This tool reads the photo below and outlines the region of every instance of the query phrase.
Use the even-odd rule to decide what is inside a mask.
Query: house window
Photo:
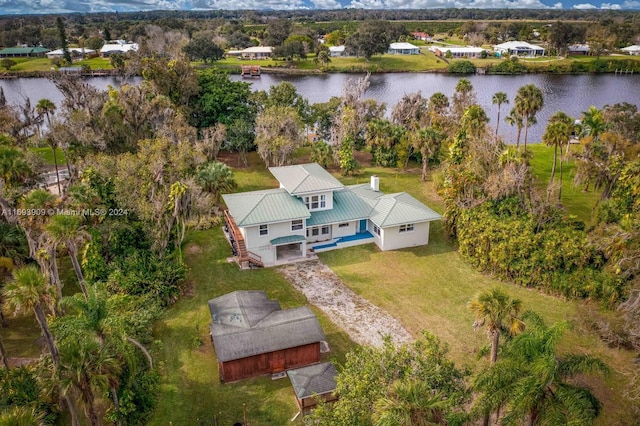
[[[304,199],[305,204],[309,210],[314,210],[326,208],[326,194],[321,194],[323,195],[305,196]]]
[[[328,226],[323,226],[321,229],[322,236],[323,235],[328,235],[330,232],[330,227]]]
[[[400,225],[399,232],[401,233],[406,232],[410,232],[414,230],[414,224],[403,224],[405,225]]]
[[[264,224],[259,226],[259,234],[260,236],[264,236],[268,235],[268,225],[266,224]]]
[[[373,226],[374,233],[376,233],[379,237],[380,235],[380,228],[376,225]]]
[[[303,220],[299,219],[301,220],[293,220],[291,224],[291,229],[292,231],[301,230],[303,229]]]
[[[313,227],[315,228],[308,228],[306,233],[307,235],[307,237],[312,236],[318,236],[320,232],[320,229],[317,227]]]
[[[349,223],[341,223],[337,226],[340,228],[342,228],[349,227]]]

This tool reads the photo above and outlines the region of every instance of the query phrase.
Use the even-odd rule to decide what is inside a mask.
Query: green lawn
[[[48,146],[46,147],[41,147],[31,148],[31,150],[37,154],[46,164],[52,166],[54,165],[53,150]],[[65,164],[65,158],[64,153],[61,148],[56,148],[56,157],[58,165],[61,169]]]
[[[576,186],[573,182],[575,174],[575,162],[570,159],[567,162],[566,158],[563,162],[562,197],[562,202],[569,214],[574,215],[588,225],[592,225],[594,218],[592,214],[594,208],[600,197],[600,192],[592,189],[588,192],[584,192],[582,186]],[[537,185],[541,190],[545,190],[548,184],[553,161],[553,147],[548,147],[542,144],[527,145],[533,155],[531,160],[532,168],[536,181]],[[559,179],[559,159],[556,171],[556,179]],[[576,150],[579,147],[571,147]]]
[[[289,379],[271,381],[270,376],[226,384],[219,383],[216,357],[208,333],[210,315],[207,304],[207,300],[235,290],[265,290],[270,298],[279,300],[283,308],[299,306],[307,304],[305,297],[294,289],[276,269],[265,269],[241,271],[235,263],[227,263],[226,258],[231,255],[230,248],[219,227],[208,231],[191,233],[183,246],[189,270],[189,294],[167,310],[154,329],[155,342],[153,352],[162,377],[159,403],[150,425],[178,425],[195,424],[199,421],[213,425],[216,417],[219,425],[229,425],[243,421],[243,404],[246,409],[247,419],[251,425],[285,425],[298,412]],[[313,308],[319,318],[331,348],[328,358],[343,362],[345,353],[354,346],[350,339],[319,311]]]
[[[110,58],[95,57],[95,58],[86,59],[78,62],[74,62],[74,66],[78,66],[87,65],[93,70],[113,69],[113,66],[111,65]]]
[[[26,71],[30,72],[37,71],[50,71],[55,68],[50,59],[45,57],[43,58],[13,58],[18,64],[11,68],[10,72],[21,72]]]

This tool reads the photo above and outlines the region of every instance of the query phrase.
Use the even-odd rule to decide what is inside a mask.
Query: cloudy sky
[[[232,10],[239,9],[327,9],[350,8],[382,9],[453,8],[544,8],[587,9],[640,9],[640,0],[473,0],[0,0],[0,14],[64,13],[75,12],[128,12],[144,10],[189,10],[222,9]]]

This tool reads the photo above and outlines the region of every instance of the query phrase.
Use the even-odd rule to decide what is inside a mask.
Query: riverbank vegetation
[[[488,417],[544,423],[555,413],[581,425],[594,422],[602,402],[602,419],[625,423],[637,418],[638,370],[632,359],[638,353],[640,215],[638,165],[640,114],[634,104],[586,107],[579,118],[559,112],[547,123],[542,146],[532,148],[528,130],[545,100],[542,91],[533,85],[522,86],[513,100],[496,92],[493,105],[501,110],[504,123],[489,123],[469,80],[460,78],[453,94],[436,93],[428,98],[410,92],[392,107],[364,97],[369,77],[348,81],[341,96],[313,106],[287,81],[257,93],[214,68],[195,69],[171,34],[149,26],[150,37],[139,49],[146,54],[115,61],[123,74],[140,71],[143,82],[102,91],[73,76],[59,75],[52,79],[65,98],[59,106],[45,99],[13,106],[0,102],[1,311],[7,327],[29,327],[28,337],[2,333],[1,358],[12,361],[2,368],[8,396],[29,386],[31,396],[20,401],[0,397],[0,415],[11,419],[15,405],[38,419],[76,424],[83,415],[90,424],[109,422],[128,424],[238,421],[246,415],[258,424],[281,423],[295,410],[288,385],[260,378],[231,385],[218,383],[213,350],[207,342],[207,300],[232,290],[261,288],[290,307],[305,301],[275,270],[240,271],[225,259],[232,254],[221,232],[220,193],[269,188],[275,184],[265,167],[316,160],[349,184],[379,175],[383,191],[407,191],[444,214],[428,246],[383,253],[371,246],[356,247],[321,255],[350,288],[397,316],[413,334],[419,341],[407,347],[353,350],[355,344],[324,315],[318,314],[333,350],[330,355],[341,367],[342,402],[318,411],[319,419],[336,425],[390,419],[411,395],[428,396],[433,406],[414,408],[421,418],[459,424]],[[531,367],[543,364],[553,381],[531,383],[549,398],[532,398],[529,406],[494,387],[497,368],[522,373],[501,377],[501,388],[515,390],[537,377]],[[34,148],[51,150],[46,162],[70,176],[64,183],[47,186],[42,174],[51,171]],[[492,358],[477,359],[488,339],[471,329],[474,324],[491,336]],[[508,124],[519,130],[515,140],[500,140],[496,126]],[[391,369],[374,369],[375,359],[398,359]],[[319,140],[309,143],[304,129],[313,130]],[[530,352],[523,351],[524,340],[532,343]]]
[[[328,14],[335,18],[328,21],[322,20],[329,12],[309,11],[305,14],[274,12],[258,12],[229,21],[221,18],[206,20],[217,13],[184,12],[179,16],[165,17],[161,11],[148,14],[96,15],[84,20],[70,15],[58,23],[53,15],[40,18],[21,17],[20,26],[15,19],[0,27],[0,46],[11,47],[20,42],[27,46],[40,46],[51,49],[61,48],[69,41],[69,47],[91,49],[96,52],[107,42],[114,40],[142,41],[152,33],[168,35],[172,43],[145,43],[149,51],[131,52],[126,55],[144,57],[152,53],[167,54],[164,50],[182,49],[195,61],[204,66],[213,63],[217,67],[238,72],[242,63],[234,54],[224,57],[223,52],[237,51],[256,45],[273,47],[272,58],[267,60],[253,60],[249,63],[291,72],[421,72],[449,69],[460,73],[459,59],[435,57],[428,47],[472,46],[485,48],[487,52],[480,57],[461,58],[471,61],[485,72],[503,74],[538,72],[571,74],[578,73],[640,72],[639,61],[632,57],[620,57],[620,48],[637,43],[640,32],[639,16],[632,12],[613,11],[597,14],[586,11],[577,16],[569,11],[557,11],[541,20],[536,11],[506,11],[497,17],[442,20],[439,15],[465,15],[461,12],[438,12],[428,19],[402,19],[402,12],[383,11],[373,17],[371,11],[360,10],[354,20],[352,12],[343,10]],[[70,60],[62,58],[8,58],[17,64],[5,67],[8,74],[30,74],[57,71],[60,66],[82,68],[83,72],[118,69],[122,73],[141,72],[139,65],[128,70],[117,65],[122,63],[117,54],[102,59],[98,53],[87,53]],[[527,41],[546,48],[544,58],[525,58],[516,66],[509,61],[509,54],[498,59],[492,50],[494,45],[511,40]],[[388,55],[388,49],[391,42],[411,42],[420,48],[420,55]],[[329,55],[329,46],[346,46],[341,55]],[[579,45],[585,55],[577,57],[570,47]],[[60,25],[65,35],[63,44],[58,31],[51,29]],[[527,19],[513,20],[512,15],[528,15]],[[220,16],[234,15],[233,12],[220,12]],[[468,66],[464,72],[474,72]]]

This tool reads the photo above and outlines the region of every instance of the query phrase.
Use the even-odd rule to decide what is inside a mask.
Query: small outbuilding
[[[301,367],[320,362],[322,344],[326,339],[317,318],[307,306],[282,310],[278,301],[269,299],[264,291],[236,291],[208,301],[212,320],[210,327],[210,333],[218,360],[219,374],[221,382],[229,382],[251,377],[282,372],[289,369]]]
[[[329,49],[329,55],[332,57],[341,57],[346,56],[346,48],[343,44],[339,46],[330,46]]]
[[[100,52],[103,57],[109,57],[114,54],[125,54],[131,51],[136,52],[140,46],[136,43],[128,43],[123,40],[117,40],[117,41],[104,44],[100,50]]]
[[[318,404],[320,398],[325,402],[329,402],[337,400],[339,396],[335,395],[337,371],[335,367],[332,363],[322,363],[287,371],[287,374],[292,384],[299,409],[303,415],[309,414],[314,407]]]
[[[252,46],[241,51],[241,57],[244,59],[256,60],[259,59],[267,59],[273,56],[273,47],[267,46]]]
[[[411,43],[403,42],[396,43],[391,43],[389,47],[388,52],[390,54],[413,55],[419,54],[419,48]]]

